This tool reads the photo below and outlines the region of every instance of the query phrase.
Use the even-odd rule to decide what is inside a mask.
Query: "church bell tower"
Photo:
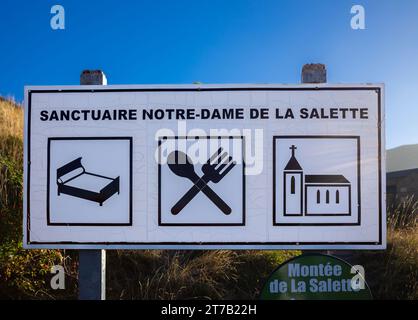
[[[303,215],[303,172],[302,168],[297,160],[295,156],[295,150],[298,148],[294,145],[288,148],[291,150],[291,156],[289,161],[284,169],[283,184],[283,200],[284,216],[299,216]]]

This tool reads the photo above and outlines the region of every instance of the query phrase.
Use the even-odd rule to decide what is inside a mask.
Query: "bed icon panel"
[[[66,226],[70,225],[77,226],[95,226],[132,225],[132,137],[84,137],[76,138],[58,137],[48,139],[48,166],[47,217],[48,225]]]

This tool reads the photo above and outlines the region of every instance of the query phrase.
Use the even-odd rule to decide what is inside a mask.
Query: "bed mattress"
[[[96,192],[98,193],[112,181],[112,179],[98,176],[87,173],[84,173],[75,178],[70,181],[66,182],[65,185],[77,188],[91,191]]]

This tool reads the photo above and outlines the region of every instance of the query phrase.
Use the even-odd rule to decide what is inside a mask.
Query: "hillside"
[[[386,162],[387,168],[387,172],[401,171],[402,170],[418,168],[418,144],[413,144],[411,145],[404,145],[391,149],[387,150],[386,156],[387,158]]]

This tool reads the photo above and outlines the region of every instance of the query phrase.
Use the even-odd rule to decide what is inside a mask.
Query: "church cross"
[[[293,158],[295,154],[295,150],[298,148],[294,145],[293,145],[290,147],[288,148],[292,150],[292,156]]]

